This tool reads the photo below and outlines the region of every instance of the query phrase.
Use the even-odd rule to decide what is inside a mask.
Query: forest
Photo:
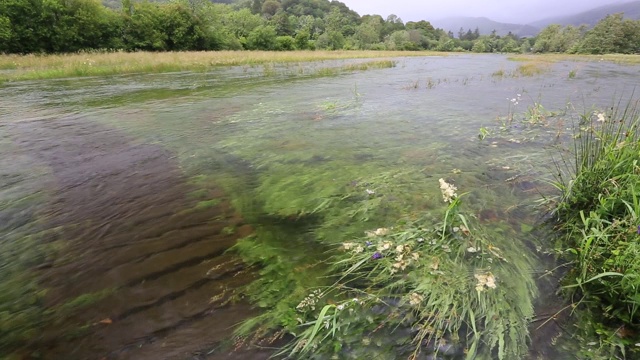
[[[594,28],[553,25],[546,27],[535,38],[521,38],[512,33],[502,36],[497,34],[481,35],[477,29],[460,29],[456,34],[436,28],[427,20],[405,22],[395,15],[360,15],[339,1],[319,0],[249,0],[242,2],[195,0],[176,0],[168,2],[140,2],[129,0],[107,0],[103,3],[98,0],[5,0],[0,3],[0,53],[67,53],[93,50],[114,51],[261,50],[402,50],[469,51],[483,53],[557,53],[600,54],[611,53],[634,54],[640,53],[640,20],[625,19],[622,14],[612,14],[605,17]]]

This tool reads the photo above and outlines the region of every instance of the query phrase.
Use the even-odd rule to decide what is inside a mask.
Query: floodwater
[[[344,71],[332,76],[313,76],[313,69],[342,66],[343,62],[228,68],[205,73],[178,73],[5,83],[0,88],[0,257],[2,301],[9,305],[0,335],[12,334],[13,341],[0,343],[0,354],[13,353],[16,358],[67,359],[256,359],[269,357],[270,351],[238,350],[224,346],[238,322],[260,312],[235,291],[261,276],[255,266],[247,266],[239,254],[226,250],[258,229],[272,233],[272,243],[294,267],[313,262],[327,247],[375,225],[365,218],[362,225],[348,224],[321,213],[336,188],[379,174],[412,173],[397,183],[385,178],[400,203],[389,216],[399,216],[403,209],[429,209],[439,196],[437,178],[449,178],[466,196],[465,200],[481,223],[507,225],[514,235],[514,246],[545,248],[544,238],[528,243],[529,232],[539,221],[541,212],[533,205],[544,195],[554,195],[546,181],[552,177],[552,159],[579,114],[602,111],[631,93],[640,78],[638,67],[611,64],[567,62],[541,65],[546,71],[527,77],[516,70],[521,64],[501,55],[465,55],[444,57],[398,58],[394,68]],[[533,332],[533,355],[550,359],[547,347],[559,329],[550,321],[547,328]],[[508,118],[524,118],[538,103],[543,105],[546,119],[538,126],[525,126]],[[554,285],[541,284],[542,299],[553,299]],[[539,313],[552,314],[561,305],[541,305]],[[540,260],[540,274],[554,265]],[[478,138],[482,127],[491,132],[483,141]]]

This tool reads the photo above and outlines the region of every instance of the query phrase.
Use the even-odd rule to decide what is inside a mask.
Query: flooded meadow
[[[453,55],[372,60],[350,60],[226,67],[207,72],[185,72],[8,82],[0,85],[0,357],[34,359],[267,359],[289,343],[292,358],[396,358],[439,359],[489,358],[572,359],[583,344],[573,336],[570,302],[558,294],[559,282],[566,269],[556,255],[553,231],[544,221],[557,190],[552,184],[556,163],[569,154],[574,125],[632,97],[640,76],[638,65],[571,61],[513,61],[502,55]]]

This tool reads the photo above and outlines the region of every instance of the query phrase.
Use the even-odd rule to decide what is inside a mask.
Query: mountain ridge
[[[461,27],[464,31],[478,29],[481,35],[489,35],[494,29],[498,35],[504,36],[510,32],[521,37],[531,37],[536,35],[545,27],[552,24],[558,24],[563,26],[572,25],[576,26],[585,25],[592,27],[600,20],[608,15],[618,13],[624,13],[626,18],[636,20],[640,20],[640,1],[632,1],[623,3],[615,3],[601,6],[588,10],[569,15],[544,18],[527,24],[509,23],[495,21],[485,17],[449,17],[442,19],[431,21],[433,25],[446,31],[450,31],[457,35]]]

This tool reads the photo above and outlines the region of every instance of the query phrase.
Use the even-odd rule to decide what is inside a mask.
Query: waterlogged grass
[[[640,165],[638,155],[640,151],[640,110],[639,103],[635,101],[625,106],[619,105],[608,111],[598,111],[584,114],[576,128],[574,136],[573,157],[559,163],[556,185],[562,193],[553,211],[560,234],[560,252],[574,263],[573,267],[566,277],[565,290],[575,302],[576,309],[581,311],[579,336],[589,343],[581,358],[603,359],[608,358],[636,358],[638,354],[640,306],[640,244]]]
[[[522,76],[535,76],[540,75],[550,70],[547,64],[539,62],[529,62],[518,66],[516,70],[515,69],[515,74]]]
[[[265,153],[257,153],[262,146],[239,139],[226,142],[224,148],[235,150],[237,156],[251,161],[256,169],[253,206],[283,222],[309,224],[296,236],[305,240],[305,250],[296,253],[297,245],[277,258],[278,251],[264,245],[267,234],[259,233],[242,241],[235,250],[251,263],[263,266],[264,275],[244,292],[266,312],[246,322],[236,332],[242,340],[272,341],[288,334],[296,337],[283,351],[293,357],[318,356],[354,358],[442,353],[471,358],[493,358],[493,353],[504,359],[521,357],[527,352],[528,322],[533,315],[532,299],[537,294],[531,271],[535,257],[521,248],[514,239],[518,235],[498,221],[490,230],[481,226],[473,215],[485,205],[481,202],[468,205],[468,216],[458,212],[459,201],[448,207],[443,203],[437,180],[425,180],[425,173],[432,177],[430,169],[418,170],[404,163],[392,162],[390,154],[378,154],[378,158],[358,163],[346,149],[357,145],[363,139],[353,139],[353,144],[338,144],[329,151],[314,155],[314,142],[323,139],[310,134],[299,142],[288,141],[285,147]],[[356,96],[349,105],[321,104],[321,110],[339,117],[358,110],[359,102]],[[301,272],[303,264],[291,259],[312,256],[321,276],[313,285],[306,280],[314,270]],[[257,139],[264,129],[257,129],[242,136]],[[306,247],[314,244],[324,251],[309,252]],[[463,177],[459,170],[451,173],[462,183]],[[481,200],[483,196],[475,192],[471,199]],[[416,155],[423,159],[431,150]],[[264,115],[265,109],[255,109]]]
[[[452,203],[442,210],[444,221],[434,212],[418,211],[419,204],[434,198],[434,191],[422,192],[424,198],[412,196],[403,184],[415,184],[419,179],[410,173],[400,174],[396,171],[349,180],[374,169],[343,168],[339,173],[319,165],[317,173],[294,176],[269,172],[256,194],[267,194],[265,198],[255,200],[264,205],[264,210],[290,222],[309,221],[313,226],[301,229],[297,237],[316,244],[326,251],[297,253],[295,246],[289,251],[264,244],[273,233],[258,233],[240,242],[235,248],[249,263],[262,265],[261,278],[244,291],[266,312],[240,326],[236,333],[243,340],[277,339],[285,334],[295,335],[295,340],[282,351],[295,357],[315,355],[359,358],[402,353],[406,356],[440,353],[467,354],[467,358],[490,359],[495,351],[502,360],[522,356],[526,351],[528,321],[533,315],[532,301],[536,292],[531,269],[534,256],[514,247],[509,230],[496,226],[493,231],[478,226],[476,220],[459,212],[460,201],[452,187],[448,196]],[[307,279],[313,268],[300,272],[302,264],[316,269],[317,279],[314,284]],[[423,187],[436,189],[445,185],[434,182]],[[299,263],[296,259],[309,257],[315,260]]]
[[[514,71],[505,71],[504,69],[500,69],[492,73],[491,76],[494,78],[507,78],[530,77],[537,76],[541,75],[550,71],[550,63],[546,62],[536,61],[532,61],[519,65]]]
[[[182,96],[195,96],[200,95],[208,97],[230,97],[243,94],[259,87],[276,83],[280,85],[289,82],[325,77],[330,77],[348,73],[396,67],[397,60],[365,60],[354,63],[327,66],[321,63],[305,67],[277,66],[278,64],[270,63],[262,65],[262,71],[252,72],[246,71],[242,78],[218,79],[214,81],[205,81],[208,79],[198,79],[191,83],[185,85],[181,88],[176,88],[176,83],[167,88],[155,88],[133,90],[92,98],[82,102],[81,105],[92,107],[98,106],[105,107],[123,106],[129,104],[160,100],[167,100]]]
[[[18,185],[28,183],[46,170],[30,168],[32,174],[26,175],[15,170],[26,160],[18,150],[17,146],[11,142],[4,127],[0,127],[0,153],[13,155],[0,159],[0,175],[3,180],[0,203],[0,212],[2,216],[0,229],[0,358],[10,357],[15,349],[28,349],[31,340],[40,333],[40,325],[45,319],[43,300],[47,290],[39,284],[34,269],[48,259],[43,243],[48,240],[50,245],[54,230],[45,233],[39,229],[37,210],[38,205],[46,200],[46,195],[36,186],[26,189]]]
[[[510,56],[508,60],[517,61],[524,61],[529,62],[531,61],[552,63],[564,61],[587,62],[598,62],[605,61],[620,64],[635,65],[640,63],[640,55],[611,54],[599,55],[583,55],[561,54],[531,54],[529,55],[522,55]]]
[[[282,52],[245,51],[241,52],[227,51],[217,52],[167,52],[163,53],[141,52],[130,53],[122,52],[104,52],[57,55],[0,55],[0,78],[0,82],[7,81],[45,79],[88,76],[102,76],[119,74],[175,72],[180,71],[206,71],[220,66],[261,65],[277,63],[294,63],[314,61],[352,59],[442,55],[441,53],[425,52],[363,51],[304,51]]]

